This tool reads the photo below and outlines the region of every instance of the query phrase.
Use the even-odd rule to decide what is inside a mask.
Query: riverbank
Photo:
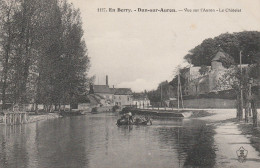
[[[38,121],[43,120],[53,119],[62,117],[60,114],[56,113],[45,113],[47,114],[43,113],[45,114],[30,114],[28,119],[27,123],[30,123]]]
[[[214,136],[214,141],[217,148],[216,155],[217,160],[216,167],[260,167],[260,129],[253,128],[251,120],[249,124],[242,122],[238,122],[236,118],[236,109],[230,109],[220,110],[213,109],[215,110],[208,110],[207,113],[215,113],[215,115],[198,118],[201,120],[205,120],[208,121],[208,125],[213,126],[216,133]],[[247,154],[246,162],[241,163],[238,159],[237,152],[240,148],[241,147],[248,151],[248,156]]]
[[[244,120],[240,121],[240,122],[235,118],[236,114],[236,111],[234,110],[228,110],[229,112],[225,113],[228,115],[224,116],[222,116],[224,115],[220,112],[215,111],[213,116],[212,117],[214,117],[215,121],[214,120],[215,125],[219,126],[228,125],[235,125],[236,129],[240,131],[240,135],[244,136],[245,137],[249,140],[251,145],[259,152],[259,157],[260,155],[260,127],[258,126],[257,128],[253,127],[252,120],[251,116],[249,119],[249,123],[245,123]],[[209,116],[210,117],[202,118],[203,119],[210,119],[211,117]],[[258,109],[258,114],[259,116],[259,111],[260,109]],[[207,113],[212,113],[213,111],[209,112]],[[260,120],[258,120],[258,123],[260,123]],[[221,117],[221,120],[217,120],[220,119]],[[225,120],[224,118],[225,117]]]
[[[38,122],[36,121],[44,120],[53,119],[62,117],[60,114],[56,113],[42,113],[40,114],[29,114],[28,116],[27,123]],[[0,115],[0,123],[4,124],[3,123],[3,117],[4,116]]]

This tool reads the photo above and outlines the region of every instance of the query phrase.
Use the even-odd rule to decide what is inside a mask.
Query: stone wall
[[[203,108],[201,109],[208,108],[235,108],[236,106],[236,100],[229,99],[225,99],[207,98],[200,98],[198,99],[191,99],[185,100],[183,101],[184,105],[184,108]],[[173,102],[173,104],[176,108],[177,106],[177,101]],[[181,102],[180,103],[181,105]]]
[[[113,106],[104,106],[102,107],[96,107],[92,108],[92,112],[112,112],[113,110]]]

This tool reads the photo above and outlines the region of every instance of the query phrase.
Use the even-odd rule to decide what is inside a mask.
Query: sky
[[[88,50],[88,55],[91,60],[90,76],[95,75],[96,77],[95,84],[105,84],[105,76],[108,75],[110,86],[129,88],[136,92],[148,90],[156,89],[159,83],[166,80],[170,81],[174,77],[177,66],[186,64],[183,57],[193,48],[200,44],[205,39],[215,37],[223,33],[230,32],[228,33],[244,31],[260,30],[260,0],[165,0],[69,0],[75,7],[80,9],[83,24],[84,36]],[[188,12],[180,11],[172,13],[168,13],[134,12],[130,13],[112,12],[98,12],[98,8],[117,8],[137,10],[139,8],[152,9],[159,8],[182,10],[186,8],[191,9],[200,9],[204,8],[217,10],[229,8],[236,9],[241,9],[241,12]]]

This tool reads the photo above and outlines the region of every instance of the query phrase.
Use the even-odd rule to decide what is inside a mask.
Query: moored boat
[[[119,119],[118,119],[116,124],[119,126],[122,125],[152,125],[152,122],[150,118],[143,119],[141,118],[137,118],[132,121],[126,118],[121,118]]]

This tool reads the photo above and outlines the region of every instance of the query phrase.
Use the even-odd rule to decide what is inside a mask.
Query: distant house
[[[132,105],[132,92],[130,88],[110,88],[108,84],[108,76],[106,76],[106,85],[91,85],[90,88],[89,95],[96,95],[93,97],[98,98],[97,95],[101,97],[103,99],[100,99],[100,104],[102,104],[102,106],[112,106],[116,105],[121,106]]]
[[[90,89],[89,94],[96,95],[100,96],[100,97],[104,98],[104,104],[102,101],[102,105],[107,106],[113,106],[114,104],[114,100],[113,102],[114,96],[113,98],[114,94],[113,89],[109,88],[108,81],[108,76],[106,76],[106,85],[90,85]]]
[[[146,108],[150,106],[150,101],[146,94],[142,93],[135,93],[133,97],[133,105],[137,107],[138,108]]]
[[[130,88],[117,88],[113,91],[115,91],[114,95],[114,99],[115,105],[121,106],[132,105],[133,101],[133,99],[132,92]]]
[[[90,87],[90,91],[89,93],[93,95],[97,95],[103,98],[104,100],[103,106],[104,105],[108,105],[106,106],[113,105],[114,105],[113,97],[114,95],[113,91],[110,89],[108,85],[91,85]]]

